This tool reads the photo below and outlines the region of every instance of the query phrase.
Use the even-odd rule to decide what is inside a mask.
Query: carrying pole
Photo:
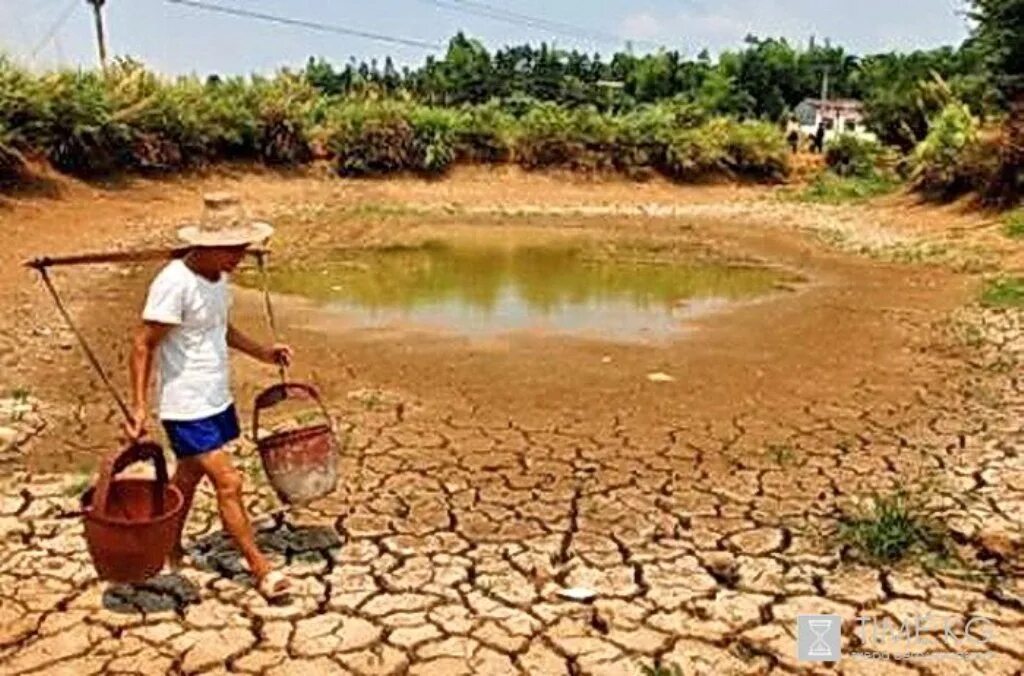
[[[184,257],[191,249],[190,247],[179,247],[170,249],[146,249],[133,251],[102,252],[60,256],[49,256],[39,257],[24,262],[23,266],[38,270],[49,267],[70,265],[136,262],[144,262],[176,259]],[[264,249],[247,249],[245,253],[250,256],[259,257],[264,253]]]
[[[265,316],[271,333],[272,339],[275,344],[279,342],[279,337],[275,318],[272,306],[269,287],[269,276],[265,259],[268,256],[269,252],[265,250],[259,250],[255,255],[261,276]],[[282,384],[287,383],[287,369],[284,362],[279,362],[278,365],[279,376]]]

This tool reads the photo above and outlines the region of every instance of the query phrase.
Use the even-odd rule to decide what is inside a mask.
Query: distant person
[[[813,151],[819,154],[823,152],[826,131],[825,122],[820,122],[813,138]]]
[[[794,154],[798,152],[800,136],[798,129],[790,129],[790,130],[787,136],[787,140],[790,146],[791,150]]]

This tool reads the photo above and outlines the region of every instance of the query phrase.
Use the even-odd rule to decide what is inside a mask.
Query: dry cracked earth
[[[33,471],[19,458],[48,425],[48,404],[23,391],[0,402],[3,475],[0,487],[0,673],[497,674],[638,674],[659,668],[689,674],[839,673],[850,674],[1021,674],[1024,667],[1024,417],[1024,383],[1018,366],[1024,350],[1021,313],[968,307],[942,323],[939,342],[971,367],[958,381],[931,381],[902,403],[864,395],[805,406],[801,415],[774,422],[736,417],[674,427],[552,418],[551,424],[474,415],[473,409],[443,408],[400,387],[354,389],[328,402],[344,447],[338,491],[304,510],[283,510],[266,484],[249,440],[237,449],[261,543],[295,580],[296,591],[286,603],[268,604],[254,591],[243,565],[222,532],[210,488],[203,486],[187,530],[191,566],[132,587],[98,582],[86,551],[77,510],[83,475]],[[840,516],[865,507],[866,496],[907,484],[951,534],[954,561],[886,566],[871,565],[836,537]],[[797,660],[797,615],[812,613],[841,615],[844,659],[816,664]],[[863,631],[864,617],[876,626],[929,617],[915,641]],[[924,652],[910,659],[855,659],[854,652]],[[965,637],[964,626],[980,616],[984,631]]]

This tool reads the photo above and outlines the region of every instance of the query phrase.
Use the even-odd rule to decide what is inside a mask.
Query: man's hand
[[[288,344],[279,343],[265,347],[261,356],[261,360],[267,363],[272,364],[286,366],[290,366],[293,356],[293,350]]]
[[[124,423],[124,430],[130,441],[138,441],[144,438],[147,434],[148,420],[149,415],[147,406],[142,405],[135,407],[132,413],[132,421]]]

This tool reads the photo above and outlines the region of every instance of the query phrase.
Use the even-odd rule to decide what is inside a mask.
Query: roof
[[[809,98],[803,101],[800,105],[808,105],[814,108],[827,108],[860,111],[864,110],[864,103],[855,99],[833,99],[825,100]]]

